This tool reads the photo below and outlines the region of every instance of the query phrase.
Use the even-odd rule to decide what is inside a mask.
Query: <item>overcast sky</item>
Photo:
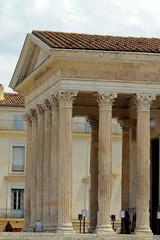
[[[4,85],[6,91],[12,91],[8,86],[14,71],[27,33],[31,33],[33,29],[40,30],[47,30],[71,32],[108,35],[119,36],[153,37],[160,37],[160,0],[83,0],[0,0],[0,83]]]

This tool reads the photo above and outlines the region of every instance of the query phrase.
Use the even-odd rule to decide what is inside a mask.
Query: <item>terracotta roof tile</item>
[[[102,35],[93,35],[87,34],[71,33],[59,32],[49,31],[45,31],[33,30],[32,33],[33,34],[44,42],[49,46],[52,48],[76,49],[98,50],[109,51],[119,51],[140,52],[145,52],[160,53],[160,38],[156,38],[130,37],[112,36]]]
[[[0,106],[24,106],[25,102],[24,98],[21,94],[13,93],[4,93],[4,100],[0,100]]]

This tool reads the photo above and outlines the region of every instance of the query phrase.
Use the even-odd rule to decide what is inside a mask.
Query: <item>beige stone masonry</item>
[[[97,226],[96,230],[98,234],[100,234],[106,232],[114,233],[110,223],[110,204],[111,200],[112,180],[112,105],[117,95],[116,93],[102,93],[98,92],[98,98],[97,98],[99,105],[99,129],[98,162],[98,213]]]
[[[44,140],[44,155],[43,174],[43,219],[44,229],[45,231],[49,231],[50,229],[51,216],[50,199],[51,186],[52,184],[50,180],[50,176],[51,172],[50,173],[51,161],[51,131],[52,127],[51,110],[51,106],[48,100],[45,100],[43,104],[43,106],[45,110],[45,121]]]
[[[23,231],[28,231],[30,225],[31,211],[31,204],[30,199],[31,195],[30,188],[30,173],[32,165],[31,162],[31,141],[30,141],[32,133],[32,126],[30,117],[31,116],[27,113],[23,115],[24,121],[25,121],[27,126],[26,143],[26,167],[25,190],[25,204],[24,215],[24,219],[25,219]]]
[[[149,216],[149,210],[150,190],[150,106],[153,100],[155,100],[155,95],[145,94],[137,94],[137,186],[136,207],[136,233],[152,233],[150,229]]]
[[[120,125],[122,128],[122,177],[121,184],[122,182],[121,203],[121,210],[126,211],[128,211],[129,205],[129,199],[130,185],[129,187],[130,179],[130,174],[129,176],[130,169],[129,165],[130,159],[130,130],[128,122],[128,119],[122,119],[124,120],[119,120]]]
[[[58,228],[57,230],[61,232],[74,232],[72,224],[72,104],[77,94],[77,91],[59,91],[58,97],[59,105],[59,150],[58,173]]]
[[[90,123],[91,127],[91,167],[91,180],[90,199],[90,223],[89,232],[92,233],[95,231],[97,224],[97,220],[98,202],[98,123],[99,125],[98,119],[92,116],[87,118]]]
[[[36,215],[38,220],[43,221],[43,175],[44,157],[44,111],[43,107],[39,104],[38,103],[36,110],[37,115],[38,119],[38,142],[37,149],[38,147],[37,156],[37,164],[36,169],[37,167],[36,176]]]
[[[37,149],[38,135],[37,116],[35,108],[30,110],[31,115],[32,127],[32,133],[31,150],[32,162],[32,166],[30,174],[31,179],[31,183],[30,188],[31,186],[30,192],[31,190],[31,215],[30,228],[32,231],[33,226],[36,221],[36,180],[37,156]]]
[[[51,185],[51,225],[52,231],[55,231],[57,227],[58,221],[58,156],[59,130],[59,116],[58,99],[56,94],[51,96],[50,102],[52,110],[52,123],[51,150],[51,164],[50,169],[51,173],[51,178],[50,180],[52,184]]]

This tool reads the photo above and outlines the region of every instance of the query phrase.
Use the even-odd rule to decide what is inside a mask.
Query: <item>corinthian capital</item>
[[[39,119],[43,120],[44,118],[44,110],[41,104],[37,104],[36,108],[36,112],[38,119]]]
[[[51,96],[51,97],[49,101],[50,101],[50,106],[51,104],[52,111],[58,111],[58,106],[59,108],[58,101],[58,94],[56,93],[52,95]]]
[[[57,97],[58,95],[58,100],[60,107],[72,107],[73,101],[74,103],[75,98],[77,95],[78,91],[62,90],[61,91],[60,90],[58,94]]]
[[[116,97],[117,99],[117,93],[103,92],[98,92],[97,95],[97,101],[99,105],[99,108],[102,109],[112,109],[112,106],[115,100]]]
[[[36,109],[30,109],[30,113],[28,114],[30,114],[30,118],[32,122],[33,123],[37,123],[37,116]]]
[[[89,116],[88,118],[87,116],[87,121],[90,123],[92,130],[98,130],[99,124],[98,118],[94,116]]]
[[[152,101],[156,99],[156,95],[154,94],[150,95],[152,94],[136,94],[136,99],[137,109],[140,110],[149,110],[151,105]]]
[[[29,113],[24,113],[26,114],[22,115],[23,118],[27,126],[27,127],[31,127],[31,118]]]
[[[45,99],[42,105],[44,109],[45,113],[45,115],[50,115],[51,113],[51,105],[49,100],[47,99]]]

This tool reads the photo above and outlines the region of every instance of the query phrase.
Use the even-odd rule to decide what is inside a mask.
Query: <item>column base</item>
[[[28,232],[33,232],[33,226],[31,224],[28,229]]]
[[[63,234],[67,233],[66,234],[70,233],[68,234],[73,233],[75,233],[75,229],[74,231],[72,224],[64,224],[62,225],[58,225],[57,227],[57,231],[55,232],[60,233],[65,233]]]
[[[96,231],[96,227],[90,226],[88,230],[88,233],[95,233]]]
[[[111,224],[107,224],[109,225],[103,225],[97,226],[96,230],[94,231],[98,234],[96,235],[102,235],[107,233],[108,234],[116,234],[114,230],[112,228]]]
[[[136,227],[135,232],[134,230],[134,234],[138,235],[142,235],[141,234],[143,235],[145,234],[149,235],[147,234],[152,235],[153,235],[152,231],[151,230],[148,226],[143,226],[141,227]]]
[[[55,233],[57,229],[57,227],[53,225],[47,224],[43,224],[43,232],[51,232]]]
[[[27,226],[25,225],[22,230],[22,232],[28,232],[29,230],[29,225]]]

